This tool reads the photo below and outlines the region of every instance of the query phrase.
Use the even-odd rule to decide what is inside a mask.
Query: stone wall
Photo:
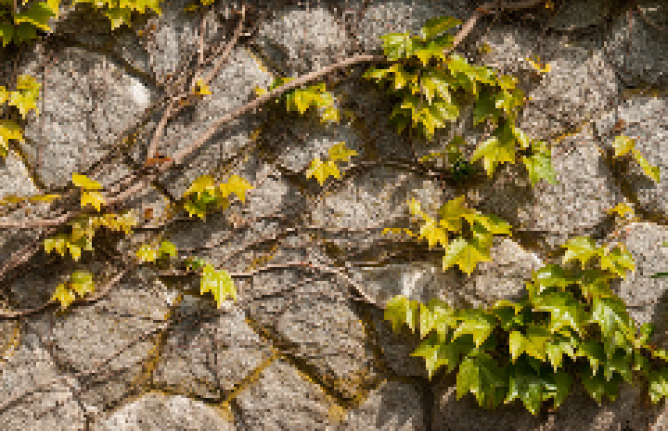
[[[358,65],[325,81],[343,115],[341,122],[324,125],[310,112],[303,116],[266,107],[246,114],[221,127],[177,168],[162,174],[127,203],[139,215],[154,211],[130,237],[107,235],[77,262],[41,251],[1,280],[4,310],[29,310],[48,302],[56,286],[77,268],[92,270],[98,287],[125,270],[100,300],[76,304],[62,314],[55,303],[13,319],[0,319],[3,354],[0,399],[0,429],[20,430],[413,430],[668,430],[668,400],[649,406],[637,387],[622,386],[618,399],[597,405],[578,384],[562,407],[532,417],[518,401],[489,412],[478,407],[472,394],[456,402],[455,376],[440,372],[429,382],[423,359],[409,356],[420,341],[406,329],[397,335],[383,318],[383,306],[396,294],[423,301],[436,296],[458,306],[486,305],[497,299],[521,297],[525,281],[544,264],[560,262],[560,246],[575,235],[591,236],[600,245],[622,240],[634,257],[637,270],[613,285],[635,320],[657,325],[656,342],[668,347],[668,280],[649,277],[668,268],[668,186],[664,175],[668,168],[668,7],[661,1],[639,0],[637,7],[610,0],[554,0],[555,12],[543,7],[486,15],[457,49],[472,61],[518,77],[529,100],[517,125],[531,137],[551,143],[557,184],[539,183],[532,188],[522,164],[503,164],[492,178],[461,188],[405,167],[463,133],[468,158],[484,131],[472,126],[470,113],[428,141],[398,135],[388,121],[392,108],[389,96],[361,77],[368,65]],[[12,141],[10,154],[0,164],[0,198],[64,192],[74,172],[87,173],[110,191],[141,166],[165,109],[146,110],[165,96],[169,77],[196,66],[203,27],[205,45],[222,49],[231,40],[239,19],[231,1],[217,1],[203,19],[183,12],[189,1],[163,1],[162,14],[111,32],[107,18],[85,6],[61,7],[60,17],[48,21],[53,31],[15,52],[0,49],[0,84],[13,90],[17,74],[33,75],[43,87],[39,110],[18,121],[25,129],[25,142]],[[254,87],[267,88],[276,76],[297,77],[357,54],[382,54],[380,36],[389,32],[417,32],[430,17],[449,15],[465,21],[483,2],[467,0],[348,0],[309,2],[248,0],[246,29],[209,85],[212,93],[166,122],[158,152],[169,157],[196,141],[222,116],[255,99]],[[411,227],[407,201],[414,197],[432,217],[441,204],[463,194],[478,211],[499,216],[513,225],[514,236],[494,239],[491,262],[480,263],[469,278],[457,269],[441,270],[442,252],[381,233],[384,227]],[[166,268],[127,266],[126,253],[158,235],[176,244],[181,258],[194,254],[231,273],[309,260],[319,268],[282,267],[234,278],[239,300],[218,309],[210,294],[199,295],[199,277],[166,275]],[[205,221],[169,211],[196,178],[207,174],[224,181],[235,173],[253,185],[243,204],[237,198],[228,210],[209,215]],[[341,181],[331,179],[322,187],[304,175],[310,161],[341,141],[359,154],[343,167]],[[619,119],[651,166],[661,167],[662,182],[652,182],[635,162],[611,164],[609,156]],[[47,232],[42,229],[0,229],[0,266],[4,266]],[[33,204],[0,207],[2,220],[32,220],[59,215],[62,207]],[[622,227],[605,211],[622,202],[634,207],[636,218]],[[551,72],[539,76],[524,59],[537,57],[551,64]],[[351,299],[353,283],[376,302],[375,306]],[[137,134],[131,148],[119,150],[128,129]]]

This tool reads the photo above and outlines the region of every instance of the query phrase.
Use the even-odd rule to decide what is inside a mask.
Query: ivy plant
[[[668,395],[668,351],[654,347],[649,340],[655,326],[646,323],[639,328],[628,314],[624,302],[613,293],[608,284],[611,278],[624,277],[625,271],[635,269],[632,257],[622,246],[596,248],[591,238],[577,237],[567,243],[563,264],[573,261],[580,261],[582,269],[550,264],[532,273],[532,281],[526,284],[527,296],[519,302],[497,301],[492,308],[454,309],[435,297],[426,305],[399,295],[388,302],[385,315],[397,332],[404,323],[424,341],[410,356],[424,357],[430,380],[441,366],[449,372],[457,370],[457,400],[469,392],[474,394],[480,406],[491,409],[519,398],[531,414],[538,414],[544,401],[552,400],[555,410],[565,400],[577,375],[591,397],[600,403],[604,395],[612,400],[616,399],[620,382],[634,383],[634,374],[649,381],[649,395],[655,403]],[[597,260],[600,268],[584,269],[586,264]]]

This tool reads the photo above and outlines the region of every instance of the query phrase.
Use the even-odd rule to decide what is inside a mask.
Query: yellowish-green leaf
[[[59,301],[61,304],[61,309],[65,309],[69,307],[69,305],[77,298],[63,283],[57,286],[55,291],[51,299],[55,301]]]
[[[196,194],[198,199],[206,191],[210,192],[212,195],[215,194],[216,186],[213,177],[205,175],[201,176],[194,181],[184,195],[185,196],[192,194]]]
[[[200,293],[203,294],[207,292],[211,292],[219,308],[228,295],[234,300],[236,300],[236,290],[233,284],[233,282],[228,272],[224,270],[216,271],[211,264],[207,264],[204,268],[201,283]]]
[[[67,247],[74,260],[77,261],[80,259],[81,253],[81,247],[71,242],[67,242]]]
[[[62,256],[64,256],[67,239],[66,234],[60,234],[54,237],[45,239],[44,242],[44,247],[47,254],[48,254],[54,249]]]
[[[196,84],[196,94],[203,95],[207,95],[212,94],[208,86],[204,84],[203,78],[198,78]]]
[[[504,144],[495,136],[488,139],[477,147],[472,156],[471,163],[483,157],[483,164],[488,176],[492,176],[498,163],[507,162],[515,163],[515,151],[514,142]]]
[[[88,293],[93,293],[95,289],[93,280],[92,275],[89,271],[75,271],[70,278],[70,284],[73,290],[81,297],[85,296]]]
[[[158,252],[160,256],[169,255],[173,257],[176,257],[177,253],[177,251],[176,247],[172,242],[168,241],[163,241]]]
[[[335,161],[341,160],[345,161],[349,161],[349,157],[357,155],[357,151],[347,149],[345,143],[341,142],[342,143],[336,144],[329,149],[330,160]]]
[[[442,247],[447,248],[448,241],[447,236],[447,231],[444,229],[437,226],[435,219],[428,216],[427,217],[424,224],[421,228],[420,233],[420,237],[428,240],[430,250],[435,244],[440,243]]]
[[[327,178],[331,175],[336,178],[340,178],[340,173],[335,163],[331,160],[325,163],[324,163],[318,158],[313,159],[310,168],[306,172],[306,178],[315,177],[318,181],[321,186],[322,186]]]
[[[645,173],[647,175],[651,178],[658,183],[660,182],[660,168],[651,166],[647,161],[641,154],[638,150],[633,150],[633,154],[639,164]]]
[[[621,203],[612,208],[607,210],[607,214],[618,213],[620,217],[624,217],[627,213],[634,214],[634,210],[630,206],[625,203]]]
[[[635,148],[635,140],[623,135],[619,135],[621,136],[616,136],[614,141],[612,145],[615,151],[614,157],[619,157],[624,155],[631,151]]]
[[[13,121],[4,119],[0,119],[0,141],[4,141],[5,144],[10,140],[18,140],[24,142],[22,130],[20,126]]]
[[[157,252],[147,245],[142,245],[136,253],[136,255],[141,261],[146,262],[154,262],[157,258]]]
[[[102,188],[101,184],[97,181],[91,180],[84,175],[73,173],[72,176],[72,180],[75,185],[85,190],[98,190]]]
[[[226,198],[232,193],[235,193],[244,204],[245,202],[245,194],[246,190],[250,189],[254,189],[254,187],[244,179],[234,174],[228,181],[227,183],[220,183],[220,191],[223,197]]]
[[[96,192],[84,191],[81,196],[81,208],[85,208],[89,203],[98,210],[96,211],[100,211],[101,206],[105,204],[105,200],[100,192]]]

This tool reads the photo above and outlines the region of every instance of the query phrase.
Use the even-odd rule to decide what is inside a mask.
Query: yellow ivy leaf
[[[59,301],[61,304],[61,309],[66,309],[76,298],[74,294],[64,285],[66,284],[61,284],[56,287],[54,294],[51,299],[55,301]]]
[[[340,142],[342,143],[336,144],[329,149],[330,160],[335,161],[341,160],[348,161],[351,156],[357,155],[357,152],[354,150],[348,150],[344,142]]]
[[[260,97],[268,93],[269,92],[265,89],[258,86],[257,85],[254,89],[254,91],[258,97]]]
[[[146,262],[154,262],[157,258],[157,251],[153,250],[147,245],[142,245],[138,251],[137,250],[136,255],[141,261]]]
[[[202,78],[198,78],[196,82],[196,84],[197,88],[196,93],[200,95],[208,95],[212,94],[208,86],[204,84],[204,82]]]
[[[540,59],[538,56],[535,62],[528,58],[526,58],[526,61],[530,63],[530,64],[539,74],[548,73],[551,71],[551,66],[549,63],[547,64],[540,63]]]
[[[79,260],[81,256],[81,247],[69,241],[66,245],[70,252],[70,253],[75,261]]]
[[[16,106],[19,110],[24,120],[26,115],[31,109],[35,110],[37,115],[39,115],[39,110],[36,106],[36,98],[34,94],[24,92],[12,91],[10,94],[10,104]]]
[[[234,174],[228,181],[227,183],[221,183],[219,187],[221,193],[224,198],[227,198],[231,193],[235,193],[244,204],[245,202],[245,191],[248,189],[254,189],[254,187],[244,179]]]
[[[189,195],[195,193],[197,194],[197,198],[200,198],[201,194],[208,190],[214,196],[216,187],[215,186],[214,180],[210,175],[206,175],[200,177],[194,181],[184,195]]]
[[[91,293],[95,290],[91,272],[86,271],[75,271],[70,278],[70,285],[81,298],[87,293]]]
[[[101,184],[97,181],[91,180],[84,175],[73,173],[72,178],[73,183],[78,187],[82,188],[85,190],[98,190],[102,188]]]
[[[607,213],[610,214],[614,213],[618,213],[620,217],[624,217],[627,213],[634,214],[634,210],[625,203],[621,203],[612,208],[607,210]]]
[[[324,112],[321,118],[321,122],[328,121],[339,122],[340,120],[340,115],[339,111],[335,108],[331,107],[328,107]]]
[[[315,177],[321,186],[322,186],[330,174],[336,178],[340,178],[340,174],[336,166],[332,160],[328,161],[327,163],[323,163],[319,158],[314,158],[316,159],[312,160],[310,168],[306,172],[306,178]]]
[[[614,157],[620,157],[633,150],[635,146],[635,140],[623,135],[619,135],[621,136],[616,136],[614,141],[612,145],[615,151]]]
[[[660,168],[651,166],[647,161],[641,154],[640,152],[634,149],[633,154],[639,164],[647,176],[651,177],[651,178],[658,183],[660,182]]]
[[[228,272],[224,270],[216,271],[211,264],[207,264],[203,271],[200,293],[203,294],[210,291],[213,295],[219,308],[228,295],[236,301],[236,290],[233,284],[231,277]]]
[[[54,249],[63,257],[65,253],[65,247],[67,238],[65,234],[60,234],[55,237],[51,238],[44,239],[44,247],[47,254],[48,254]]]
[[[132,234],[132,228],[137,225],[137,221],[132,211],[128,211],[128,212],[120,216],[116,216],[116,226],[117,226],[116,230],[123,230],[126,235]]]
[[[100,211],[101,205],[105,204],[104,198],[100,192],[91,192],[87,191],[82,193],[81,200],[81,208],[85,208],[87,204],[90,204],[98,210],[96,211]]]
[[[424,238],[428,240],[430,250],[435,244],[440,242],[443,247],[446,248],[448,243],[447,234],[446,230],[437,226],[435,219],[428,216],[425,222],[420,231],[420,238]]]
[[[0,142],[6,142],[12,139],[17,140],[24,142],[24,140],[21,127],[13,121],[8,120],[0,119]]]
[[[33,202],[50,202],[56,199],[60,198],[61,195],[57,194],[44,194],[46,195],[41,195],[33,196],[29,197],[29,200]]]

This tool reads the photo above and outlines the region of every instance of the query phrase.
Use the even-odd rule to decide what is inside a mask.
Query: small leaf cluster
[[[351,156],[357,155],[356,150],[349,150],[343,141],[329,148],[329,159],[326,163],[317,157],[311,161],[311,164],[309,168],[306,172],[306,178],[315,177],[321,186],[330,175],[336,178],[340,178],[340,173],[336,164],[334,163],[337,161],[348,161]]]
[[[423,221],[418,238],[427,240],[430,248],[437,244],[441,245],[446,252],[443,258],[443,271],[457,264],[464,273],[471,274],[478,262],[491,260],[490,251],[493,240],[493,235],[507,234],[512,236],[511,225],[495,215],[483,215],[479,211],[463,206],[464,196],[460,196],[442,205],[438,211],[439,217],[438,221],[422,211],[419,203],[413,198],[409,205],[409,209],[413,215],[419,215]],[[447,232],[462,232],[464,219],[470,226],[471,237],[466,240],[462,235],[449,243]]]
[[[626,310],[625,303],[610,290],[609,279],[617,277],[624,278],[625,270],[635,270],[632,255],[621,246],[596,248],[593,239],[578,236],[567,243],[563,264],[579,260],[583,269],[550,264],[532,273],[532,281],[525,284],[529,295],[518,302],[503,300],[486,309],[454,309],[436,297],[426,305],[399,295],[388,302],[385,316],[396,332],[404,323],[414,332],[419,331],[422,343],[410,356],[424,357],[430,380],[439,368],[445,366],[448,373],[457,369],[457,400],[469,392],[474,394],[480,406],[491,409],[519,398],[532,415],[539,413],[543,402],[553,399],[554,409],[561,405],[569,393],[575,376],[579,377],[588,394],[600,404],[604,395],[614,401],[621,381],[633,384],[634,371],[647,380],[651,401],[655,403],[668,396],[668,352],[651,344],[649,339],[655,328],[647,323],[638,328]],[[585,264],[598,262],[601,269],[585,268]]]
[[[419,37],[413,37],[406,33],[393,33],[384,35],[384,51],[388,60],[396,63],[385,69],[370,68],[362,77],[380,80],[385,79],[392,82],[392,86],[402,101],[395,106],[390,120],[395,123],[399,134],[411,123],[430,141],[436,128],[442,128],[459,117],[461,108],[472,95],[475,99],[473,118],[474,125],[487,121],[495,126],[492,136],[478,146],[472,157],[471,163],[482,158],[486,172],[491,178],[497,165],[504,162],[516,163],[515,147],[517,143],[525,149],[531,148],[531,155],[522,159],[530,174],[533,185],[542,177],[554,184],[554,175],[551,164],[551,151],[541,142],[532,142],[515,124],[519,109],[524,103],[524,93],[516,87],[517,79],[508,75],[497,76],[491,68],[470,65],[466,59],[456,54],[445,56],[443,50],[452,46],[453,36],[449,34],[438,35],[444,31],[462,23],[451,17],[428,19]],[[411,57],[418,57],[418,64]]]
[[[40,90],[41,84],[36,82],[33,77],[26,75],[20,75],[17,79],[17,90],[8,92],[5,86],[0,86],[0,106],[6,102],[18,108],[24,120],[27,113],[33,108],[39,116],[39,110],[36,105]],[[16,140],[24,142],[23,133],[20,126],[13,121],[6,119],[0,119],[0,155],[3,159],[7,156],[9,148],[8,147],[9,140]]]
[[[44,248],[47,254],[55,250],[63,257],[68,250],[76,262],[80,259],[82,250],[93,251],[92,241],[97,229],[102,226],[114,231],[122,231],[127,235],[132,234],[132,229],[138,223],[131,210],[122,214],[108,213],[96,215],[83,214],[76,217],[70,222],[71,232],[58,234],[44,240]],[[105,203],[104,198],[98,190],[102,188],[100,183],[90,179],[83,175],[74,173],[72,176],[74,184],[82,190],[81,199],[81,207],[85,208],[89,203],[99,211]]]
[[[76,271],[72,273],[68,282],[60,284],[57,286],[51,300],[58,301],[61,303],[61,310],[67,309],[72,302],[76,299],[75,293],[79,295],[79,297],[84,297],[87,293],[91,293],[95,291],[95,287],[92,275],[89,271]]]
[[[311,107],[322,109],[321,122],[330,121],[338,122],[340,119],[340,113],[334,106],[334,101],[332,93],[327,91],[325,82],[302,89],[300,88],[292,89],[273,101],[278,105],[281,101],[285,102],[287,111],[297,111],[302,115]],[[261,96],[295,79],[290,77],[276,77],[268,90],[258,87],[254,88],[257,96]]]
[[[176,246],[172,242],[166,241],[162,241],[160,247],[156,250],[148,245],[144,244],[139,249],[136,253],[136,256],[143,262],[154,262],[158,259],[162,258],[168,255],[176,257],[177,253]]]
[[[645,173],[648,176],[658,183],[660,182],[660,168],[651,166],[638,150],[635,147],[635,140],[623,135],[615,137],[613,144],[614,151],[615,149],[614,157],[622,157],[630,152],[634,157]]]
[[[204,220],[207,213],[214,208],[225,210],[230,205],[228,197],[231,193],[235,193],[241,201],[245,203],[245,190],[254,188],[244,179],[236,175],[232,176],[227,183],[222,183],[216,186],[213,178],[208,175],[200,177],[194,181],[184,195],[185,200],[184,207],[188,212],[190,217],[196,215]]]
[[[131,26],[131,13],[134,11],[144,14],[147,8],[152,9],[158,14],[162,13],[160,6],[161,0],[124,0],[120,1],[116,0],[74,0],[74,4],[81,3],[89,3],[100,9],[104,6],[106,6],[104,13],[110,21],[112,31],[123,25]]]
[[[48,20],[52,17],[58,17],[60,0],[48,0],[45,2],[36,2],[31,4],[22,11],[14,13],[12,9],[13,5],[13,0],[0,0],[0,37],[2,40],[3,48],[12,42],[16,45],[35,39],[37,36],[37,29],[45,31],[52,31],[48,25]],[[27,1],[22,1],[24,6]]]

